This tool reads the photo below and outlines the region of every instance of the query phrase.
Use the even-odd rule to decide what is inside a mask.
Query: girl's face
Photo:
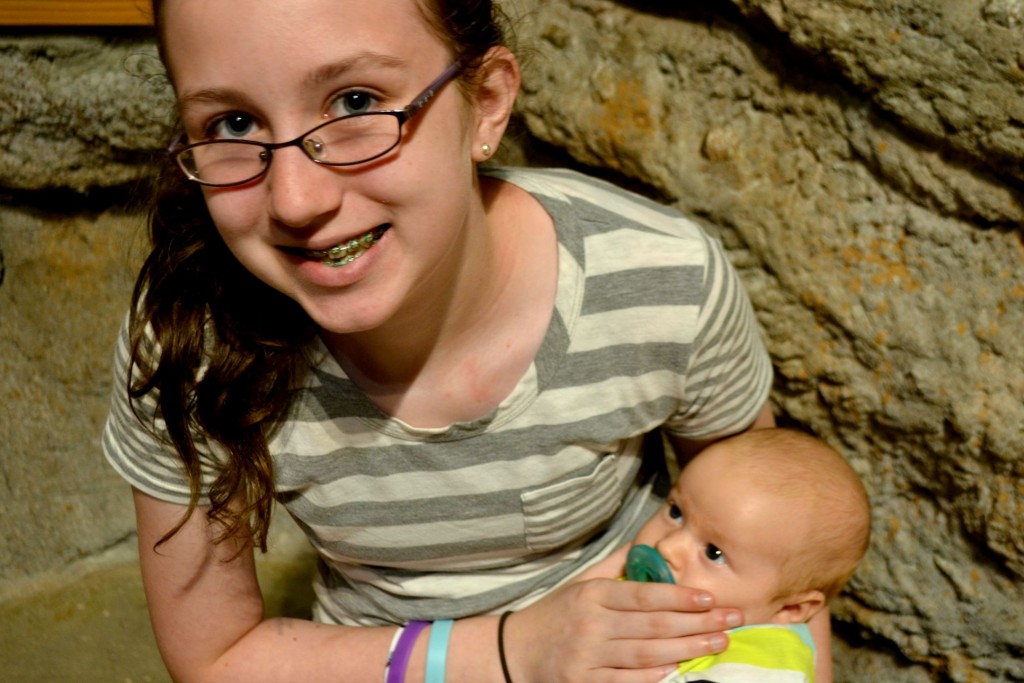
[[[220,234],[237,259],[258,278],[297,301],[319,326],[330,332],[345,334],[380,328],[390,323],[414,325],[435,310],[475,257],[472,236],[486,221],[477,186],[474,163],[483,143],[498,144],[481,125],[478,112],[453,82],[439,91],[426,109],[404,126],[401,145],[380,159],[352,168],[315,165],[297,146],[276,150],[267,174],[243,186],[204,189],[209,209]],[[403,109],[455,59],[428,24],[416,0],[170,0],[163,5],[162,27],[169,68],[179,99],[183,123],[190,142],[216,138],[239,138],[270,142],[291,140],[327,119],[362,111]],[[325,264],[325,251],[356,239],[372,245],[347,265]]]

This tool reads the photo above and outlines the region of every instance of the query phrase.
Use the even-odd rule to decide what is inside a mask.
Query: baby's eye
[[[721,565],[727,564],[726,558],[720,548],[713,544],[708,544],[704,551],[707,558],[713,563]]]
[[[668,516],[673,520],[680,523],[684,520],[684,516],[681,510],[677,505],[673,503],[669,503],[668,508]]]
[[[364,91],[354,90],[342,94],[331,103],[331,114],[337,117],[358,114],[363,114],[374,110],[377,103],[376,99],[371,93]]]
[[[210,138],[243,138],[252,135],[256,129],[256,125],[251,116],[240,113],[234,113],[223,117],[212,123],[207,131]]]

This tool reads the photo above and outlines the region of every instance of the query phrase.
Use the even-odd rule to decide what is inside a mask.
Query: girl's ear
[[[769,623],[778,624],[788,624],[805,623],[826,606],[825,594],[818,590],[811,590],[790,595],[782,599],[782,605],[771,619]]]
[[[520,87],[521,77],[519,65],[513,53],[505,47],[498,46],[490,49],[482,61],[479,80],[474,94],[476,118],[476,125],[471,149],[472,157],[475,162],[481,162],[490,157],[497,148],[504,133],[512,113],[516,96]]]

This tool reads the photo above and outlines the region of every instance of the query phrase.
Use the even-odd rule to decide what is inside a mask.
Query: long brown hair
[[[274,470],[267,439],[286,416],[310,361],[305,355],[318,329],[300,306],[248,272],[231,254],[215,228],[198,185],[188,182],[168,158],[164,160],[149,213],[151,252],[142,267],[133,293],[130,332],[132,378],[127,389],[133,401],[152,394],[172,445],[180,457],[190,484],[190,502],[184,518],[157,543],[163,543],[178,532],[199,504],[202,494],[201,455],[216,444],[223,457],[209,491],[209,520],[221,526],[220,540],[239,533],[251,533],[255,544],[265,551],[274,493]],[[469,85],[489,48],[507,44],[506,18],[491,0],[417,0],[430,26],[466,67],[461,79]],[[162,60],[167,63],[161,31],[161,0],[153,0],[153,14]]]

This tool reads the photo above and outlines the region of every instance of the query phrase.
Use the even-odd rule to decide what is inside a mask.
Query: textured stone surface
[[[875,519],[871,551],[845,595],[835,604],[837,681],[1024,681],[1024,346],[1024,207],[1024,0],[714,0],[698,3],[592,0],[521,0],[521,40],[529,65],[519,114],[536,138],[706,221],[727,246],[757,308],[778,373],[774,399],[779,417],[827,438],[851,460],[871,490]],[[150,172],[143,162],[166,145],[169,96],[149,44],[129,36],[45,36],[0,36],[0,194],[0,374],[0,526],[0,588],[125,541],[134,524],[124,485],[103,464],[97,443],[109,388],[109,350],[127,299],[141,219],[117,207],[128,198],[124,185]],[[532,145],[506,144],[503,154],[536,161]]]
[[[780,415],[825,437],[849,457],[871,488],[875,518],[871,553],[835,612],[852,647],[837,651],[840,680],[1024,680],[1024,593],[1020,587],[1024,568],[1024,404],[1024,250],[1021,243],[1021,79],[1006,57],[1010,35],[992,23],[997,2],[972,15],[966,3],[909,3],[855,2],[747,2],[673,6],[582,0],[534,5],[529,15],[534,52],[520,108],[532,132],[589,165],[612,168],[648,184],[655,193],[716,225],[749,287],[779,373],[774,398]],[[1020,36],[1010,2],[1000,20]],[[958,126],[948,124],[956,98],[963,99]]]
[[[986,165],[989,171],[1024,180],[1024,3],[1019,0],[957,0],[865,2],[854,0],[736,0],[735,4],[752,18],[766,18],[805,54],[823,57],[829,71],[846,78],[884,111],[893,115],[908,132],[919,133],[922,144],[952,148]]]
[[[114,212],[60,216],[31,207],[0,207],[0,244],[7,270],[0,286],[0,440],[0,507],[3,511],[3,532],[0,536],[0,580],[19,579],[85,557],[122,542],[133,532],[133,515],[127,485],[106,465],[99,451],[99,436],[109,400],[113,346],[119,324],[125,312],[136,262],[131,248],[139,246],[141,219]]]
[[[148,172],[144,162],[169,143],[167,122],[174,105],[152,42],[115,31],[104,38],[82,35],[13,35],[0,38],[0,152],[0,186],[19,189],[68,188],[80,190],[121,185],[140,178]]]

